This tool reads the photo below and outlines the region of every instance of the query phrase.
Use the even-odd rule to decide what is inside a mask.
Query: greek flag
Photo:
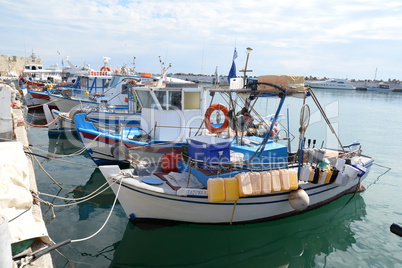
[[[230,84],[230,79],[233,78],[237,77],[236,74],[236,70],[235,59],[236,59],[238,55],[237,54],[236,48],[235,48],[233,56],[233,60],[232,63],[228,76],[228,81]]]

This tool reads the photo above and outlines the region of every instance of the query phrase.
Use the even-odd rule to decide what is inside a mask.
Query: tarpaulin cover
[[[30,191],[31,187],[30,182],[28,160],[23,150],[23,145],[19,142],[0,142],[0,214],[5,215],[9,221],[8,225],[10,234],[10,242],[14,243],[33,238],[40,237],[46,243],[52,243],[49,239],[47,231],[40,209],[38,205],[33,206],[33,198]]]
[[[274,84],[286,90],[286,92],[302,92],[306,90],[304,86],[304,76],[300,75],[264,75],[262,76],[258,76],[258,82],[261,83],[269,83]],[[267,85],[262,85],[258,84],[258,90],[265,91],[273,91],[278,92],[279,90],[271,86]]]

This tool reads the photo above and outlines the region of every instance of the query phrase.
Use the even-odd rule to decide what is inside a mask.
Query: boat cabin
[[[184,141],[188,138],[194,136],[202,124],[205,110],[206,88],[159,88],[135,87],[132,94],[137,97],[142,107],[141,118],[141,126],[143,130],[151,135],[152,139],[157,140],[162,140],[179,142]]]
[[[50,83],[61,82],[61,76],[62,70],[59,69],[57,64],[46,69],[44,69],[42,65],[36,64],[28,64],[24,66],[24,69],[22,74],[27,80],[34,81],[46,82]]]

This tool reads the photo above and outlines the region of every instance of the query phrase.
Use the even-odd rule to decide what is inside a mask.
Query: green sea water
[[[316,94],[344,144],[358,140],[362,145],[364,154],[374,157],[376,163],[365,181],[366,191],[353,195],[347,195],[324,207],[297,216],[271,222],[230,226],[216,226],[192,224],[134,224],[128,221],[120,204],[116,205],[105,227],[93,238],[81,242],[71,243],[60,248],[59,252],[53,251],[52,255],[55,267],[402,267],[402,238],[390,232],[389,228],[392,223],[402,223],[401,203],[402,171],[399,156],[402,146],[402,93],[391,92],[385,93],[333,90],[315,90]],[[77,204],[44,196],[42,198],[57,205],[54,209],[55,219],[47,206],[41,206],[50,237],[56,242],[72,239],[80,239],[90,236],[102,226],[110,213],[115,196],[111,190],[107,190],[89,201]],[[39,192],[79,199],[105,184],[105,180],[86,153],[64,158],[52,159],[38,158],[42,166],[64,189],[60,189],[36,164],[35,169]],[[29,128],[29,140],[34,147],[53,153],[69,155],[79,150],[82,146],[75,136],[49,136],[46,128]],[[306,136],[317,140],[318,147],[324,139],[328,146],[336,147],[337,143],[328,129],[322,133],[324,122],[317,109],[311,105],[311,117]],[[288,109],[292,129],[299,123],[300,101],[296,99],[286,103],[283,109],[285,116]],[[256,108],[261,114],[271,114],[270,107],[275,107],[278,100],[269,100]],[[27,119],[40,124],[44,113],[36,112]],[[298,131],[292,146],[297,143]]]

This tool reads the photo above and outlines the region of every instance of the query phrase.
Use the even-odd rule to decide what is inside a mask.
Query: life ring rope
[[[213,103],[206,111],[204,120],[206,128],[212,133],[220,133],[224,131],[228,128],[229,124],[229,119],[227,116],[229,109],[224,105],[220,103]],[[218,127],[214,127],[211,122],[211,117],[212,113],[217,110],[218,110],[222,111],[225,116],[225,120],[223,124],[222,125]]]

